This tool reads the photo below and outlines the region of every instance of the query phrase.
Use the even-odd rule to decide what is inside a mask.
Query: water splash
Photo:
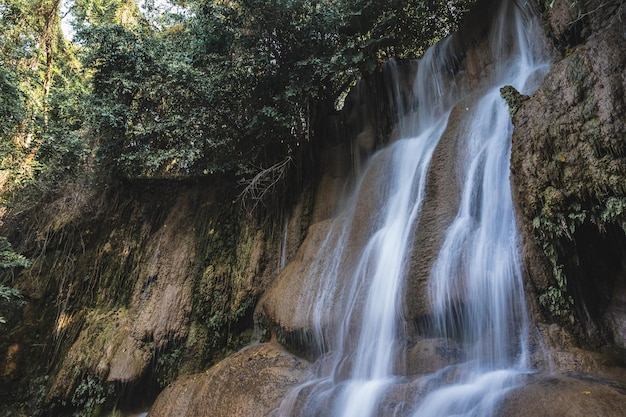
[[[458,166],[463,185],[457,215],[447,230],[443,245],[432,269],[429,288],[433,314],[433,331],[437,336],[463,347],[468,360],[454,367],[454,371],[437,373],[416,382],[425,393],[417,406],[403,405],[394,409],[394,415],[437,416],[486,416],[492,413],[501,394],[515,386],[516,376],[525,371],[527,321],[517,248],[518,244],[509,180],[509,161],[512,127],[507,107],[499,94],[499,87],[509,83],[524,93],[531,92],[548,68],[532,35],[534,22],[528,13],[509,2],[504,2],[492,34],[493,70],[478,91],[473,91],[462,75],[449,76],[454,57],[449,51],[451,41],[445,41],[430,49],[419,63],[412,100],[408,104],[405,96],[396,107],[408,114],[399,123],[401,138],[372,157],[343,213],[331,224],[322,245],[323,250],[309,269],[306,281],[310,287],[303,294],[318,294],[314,303],[302,296],[301,303],[308,306],[307,315],[323,356],[318,359],[316,376],[290,393],[275,414],[282,416],[318,416],[365,417],[379,415],[384,401],[399,386],[414,387],[402,366],[407,342],[402,300],[408,260],[415,237],[414,233],[425,201],[425,190],[431,158],[446,128],[455,105],[469,97],[475,97],[474,105],[462,121],[464,132]]]
[[[491,84],[478,100],[468,119],[463,162],[464,167],[463,190],[459,210],[449,229],[431,274],[430,297],[435,313],[435,329],[440,336],[464,345],[469,361],[462,365],[455,383],[442,384],[425,397],[413,416],[492,416],[498,401],[504,393],[519,384],[518,376],[527,370],[528,350],[528,323],[518,250],[517,234],[509,180],[510,140],[513,129],[508,111],[499,94],[499,88],[506,83],[525,93],[531,92],[549,68],[531,35],[535,24],[524,11],[505,3],[492,36],[491,45],[497,67]]]

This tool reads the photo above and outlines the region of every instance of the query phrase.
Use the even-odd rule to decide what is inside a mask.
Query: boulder
[[[274,344],[259,344],[244,349],[228,357],[203,373],[181,378],[166,388],[159,396],[151,408],[148,417],[261,417],[270,415],[272,411],[279,407],[282,400],[291,389],[303,382],[309,374],[308,369],[309,363],[293,356]]]
[[[528,376],[527,384],[508,393],[495,416],[508,417],[541,416],[548,417],[585,417],[592,416],[615,417],[624,416],[624,405],[626,401],[626,386],[622,383],[614,380],[598,379],[586,376],[565,376],[539,374]]]

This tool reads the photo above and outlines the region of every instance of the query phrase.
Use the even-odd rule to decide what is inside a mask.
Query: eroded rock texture
[[[624,31],[625,5],[621,2],[577,2],[572,8],[560,1],[545,13],[546,27],[557,49],[565,55],[556,62],[536,93],[520,107],[515,117],[511,169],[517,210],[524,239],[525,268],[542,310],[550,320],[572,329],[586,347],[614,344],[622,348],[626,347],[624,292],[626,277],[626,227],[626,66],[626,35]]]
[[[252,334],[252,309],[279,262],[279,244],[239,210],[233,190],[226,184],[156,181],[125,184],[114,183],[104,189],[77,189],[16,218],[33,229],[14,231],[23,234],[24,250],[34,254],[35,264],[16,278],[16,285],[27,299],[20,322],[9,323],[9,331],[0,342],[0,357],[6,363],[0,375],[0,384],[16,388],[1,393],[3,403],[31,400],[34,406],[49,410],[50,415],[69,415],[74,412],[86,414],[114,407],[125,410],[148,404],[160,389],[178,376],[197,372],[250,342]]]

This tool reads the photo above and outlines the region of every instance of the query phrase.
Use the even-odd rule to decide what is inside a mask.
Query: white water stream
[[[402,138],[372,157],[347,207],[332,225],[319,258],[310,269],[310,282],[317,297],[316,301],[307,300],[308,315],[324,353],[316,363],[317,373],[312,379],[290,393],[275,414],[281,416],[311,416],[362,417],[385,415],[422,417],[439,416],[488,416],[493,414],[501,394],[517,384],[516,377],[527,370],[527,321],[518,255],[517,235],[509,181],[509,164],[512,127],[507,105],[500,96],[499,88],[510,84],[526,95],[532,91],[548,68],[532,36],[539,29],[528,13],[505,1],[492,30],[493,69],[478,91],[472,91],[461,74],[452,80],[446,70],[454,58],[447,53],[448,41],[428,51],[419,63],[414,94],[418,109],[401,121]],[[453,107],[470,96],[476,97],[461,123],[464,130],[457,173],[443,173],[439,175],[458,175],[463,184],[457,215],[447,230],[443,245],[431,271],[429,290],[433,313],[432,333],[463,347],[467,361],[420,379],[404,374],[406,339],[403,292],[412,245],[420,239],[414,235],[425,200],[425,190],[431,158],[445,130]],[[423,390],[422,394],[397,396],[416,386]],[[402,398],[420,398],[416,404],[406,403]]]

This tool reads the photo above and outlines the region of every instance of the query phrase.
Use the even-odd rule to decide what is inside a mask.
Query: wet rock
[[[624,415],[624,405],[626,401],[626,386],[623,381],[600,379],[584,376],[576,376],[578,377],[538,374],[527,377],[528,383],[522,387],[512,390],[504,399],[496,415],[505,417],[539,416],[562,417],[584,417],[593,416],[616,417]]]
[[[459,363],[465,359],[466,355],[464,351],[452,341],[440,338],[419,338],[408,347],[407,352],[407,364],[406,375],[421,375],[433,373],[447,366]]]
[[[306,237],[298,251],[291,261],[273,281],[259,302],[255,312],[257,320],[268,324],[274,336],[292,350],[299,352],[307,348],[301,344],[308,344],[311,351],[320,351],[323,341],[315,339],[317,326],[329,334],[333,334],[337,311],[345,307],[345,300],[341,299],[348,291],[345,287],[356,263],[358,255],[373,232],[370,228],[364,226],[373,222],[363,220],[372,216],[382,215],[379,211],[379,202],[385,198],[379,195],[380,183],[387,178],[386,170],[390,169],[390,152],[383,151],[370,161],[370,168],[361,182],[361,191],[355,204],[356,208],[350,217],[344,213],[349,209],[338,210],[336,205],[332,217],[328,216],[329,210],[318,206],[328,207],[326,193],[338,197],[338,178],[323,180],[316,195],[320,196],[316,201],[313,218],[314,222],[308,229]],[[359,311],[354,310],[352,317],[355,323],[360,322],[361,318]],[[341,261],[338,267],[334,267],[338,253],[336,249],[340,250]],[[348,181],[344,177],[343,186]]]
[[[260,417],[269,415],[278,406],[289,390],[305,380],[308,374],[308,363],[289,354],[274,344],[262,344],[243,349],[227,358],[205,372],[180,379],[165,389],[159,396],[149,412],[149,417]]]
[[[412,319],[431,315],[428,285],[430,272],[445,238],[446,229],[456,216],[459,206],[463,179],[460,174],[459,164],[464,162],[461,155],[463,145],[462,124],[463,117],[470,111],[474,103],[473,96],[455,106],[450,115],[448,125],[433,154],[429,169],[424,200],[419,222],[416,229],[407,282],[406,296],[407,316]],[[453,293],[453,298],[461,295]]]
[[[306,238],[293,259],[281,272],[264,294],[259,303],[255,312],[256,321],[260,320],[272,326],[276,325],[287,331],[300,331],[308,333],[312,331],[308,308],[317,295],[320,282],[315,280],[316,276],[310,271],[314,263],[320,247],[327,238],[331,225],[331,220],[315,223],[310,227]]]

